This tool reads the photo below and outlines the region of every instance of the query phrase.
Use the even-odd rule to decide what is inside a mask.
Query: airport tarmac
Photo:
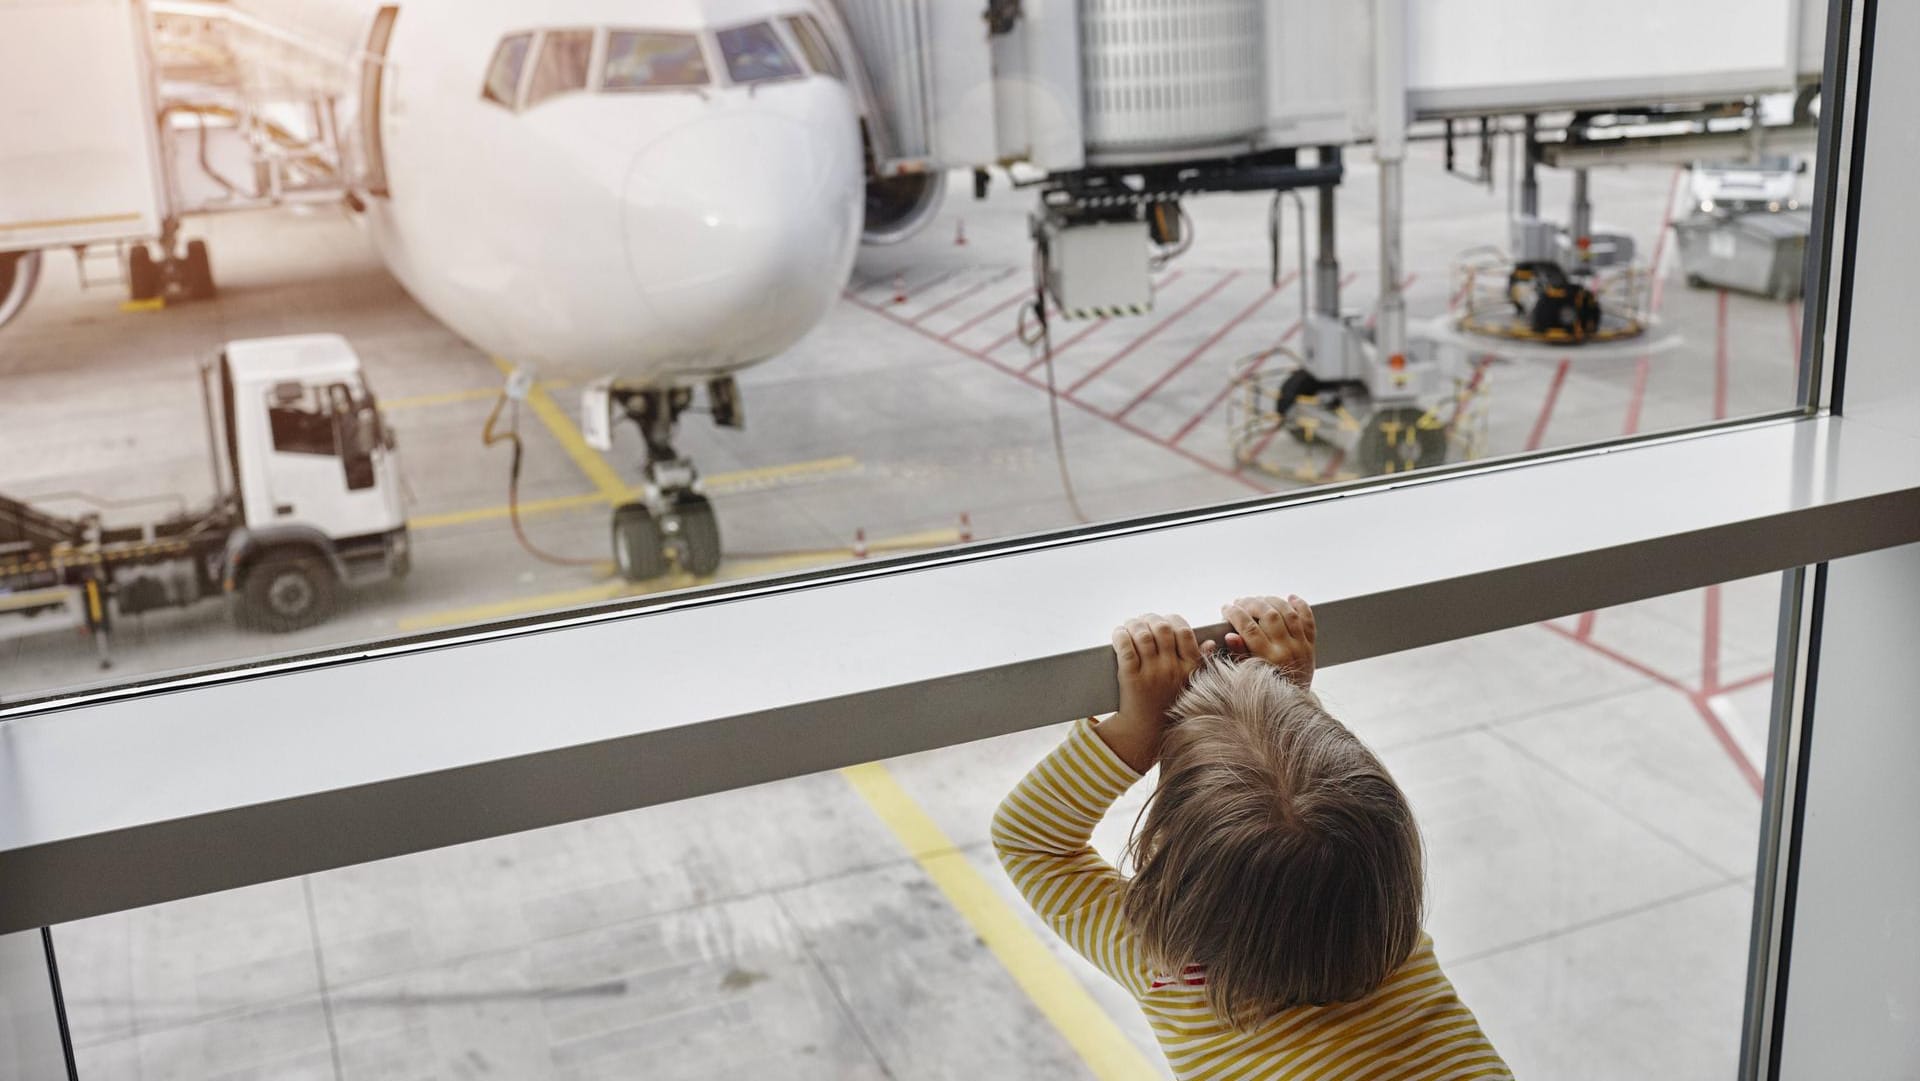
[[[926,755],[57,927],[83,1078],[1132,1077],[1163,1069],[1133,1008],[1026,919],[984,845],[991,806],[1060,733],[1057,727]],[[1322,680],[1334,709],[1380,750],[1413,797],[1431,848],[1431,928],[1444,964],[1522,1076],[1710,1076],[1731,1071],[1738,1033],[1778,584],[1765,578],[1329,670]],[[194,365],[230,338],[330,329],[355,342],[401,441],[417,550],[411,578],[358,596],[336,621],[289,637],[237,632],[219,603],[121,622],[112,680],[607,601],[636,592],[600,566],[552,567],[521,550],[504,515],[507,451],[479,445],[506,358],[482,356],[431,319],[383,272],[361,234],[329,212],[237,216],[201,222],[224,292],[214,303],[123,313],[112,287],[82,292],[56,257],[35,301],[0,339],[0,489],[18,497],[77,490],[108,499],[210,492]],[[743,375],[747,430],[719,432],[692,416],[681,437],[715,492],[732,579],[851,559],[857,534],[877,553],[1072,525],[1053,448],[1044,367],[1011,333],[1030,286],[1023,194],[1000,189],[978,204],[956,190],[936,223],[906,245],[865,251],[845,301],[793,352]],[[1098,520],[1256,496],[1344,476],[1341,462],[1281,437],[1263,448],[1262,468],[1237,467],[1226,432],[1234,381],[1263,352],[1298,335],[1291,221],[1280,289],[1269,286],[1264,197],[1193,200],[1194,251],[1162,270],[1153,314],[1104,324],[1055,323],[1055,375],[1066,454],[1083,510]],[[1487,366],[1479,455],[1509,454],[1782,409],[1793,403],[1798,306],[1685,288],[1665,244],[1659,317],[1674,346],[1646,356],[1525,356]],[[574,385],[550,378],[525,411],[527,530],[546,551],[605,560],[607,507],[639,479],[637,442],[624,430],[606,457],[579,441]],[[1504,237],[1506,199],[1441,173],[1436,146],[1418,146],[1408,179],[1407,290],[1415,319],[1445,314],[1457,254]],[[86,642],[65,631],[0,641],[0,699],[101,680]],[[1597,218],[1651,246],[1679,197],[1672,169],[1595,173]],[[1373,172],[1358,159],[1340,196],[1346,306],[1365,312],[1376,292]],[[1100,836],[1115,851],[1143,785]],[[1546,207],[1565,202],[1565,183],[1547,174]]]

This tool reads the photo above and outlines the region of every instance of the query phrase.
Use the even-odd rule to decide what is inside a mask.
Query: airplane
[[[898,236],[903,218],[924,219],[936,183],[870,181],[863,123],[871,97],[850,33],[830,0],[265,0],[149,0],[154,15],[226,20],[252,32],[231,35],[266,47],[235,49],[236,63],[270,69],[263,78],[299,79],[298,64],[275,65],[274,44],[298,43],[300,59],[332,58],[318,78],[337,111],[334,125],[350,215],[365,228],[387,269],[428,312],[486,353],[529,371],[600,385],[599,407],[636,423],[645,447],[643,495],[613,511],[615,565],[632,581],[667,572],[671,553],[683,571],[710,575],[720,562],[719,527],[692,464],[673,447],[678,423],[702,391],[716,423],[737,428],[744,418],[734,373],[782,354],[822,319],[847,284],[864,227],[879,241]],[[162,234],[157,263],[142,243],[132,260],[171,279],[207,278],[204,246],[175,261],[172,222]],[[22,254],[0,265],[0,316],[10,317],[25,303],[39,260]]]

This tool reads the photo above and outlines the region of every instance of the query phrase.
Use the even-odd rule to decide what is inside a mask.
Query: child
[[[1296,597],[1240,599],[1222,610],[1231,627],[1223,650],[1199,642],[1181,617],[1143,616],[1114,631],[1121,711],[1101,722],[1084,721],[1004,799],[993,821],[993,841],[1004,866],[1029,903],[1071,946],[1136,996],[1178,1078],[1413,1081],[1511,1078],[1508,1070],[1438,967],[1430,940],[1422,931],[1422,844],[1405,797],[1377,758],[1322,707],[1311,690],[1316,625],[1310,608]],[[1161,777],[1129,846],[1136,874],[1124,879],[1088,845],[1093,827],[1116,799],[1157,761]]]

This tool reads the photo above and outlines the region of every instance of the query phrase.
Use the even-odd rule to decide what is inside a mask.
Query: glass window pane
[[[325,397],[325,387],[302,387],[295,383],[288,389],[269,392],[268,415],[274,451],[289,453],[332,455],[339,451],[336,443],[333,410]]]
[[[43,497],[74,490],[115,502],[108,523],[137,532],[176,515],[232,530],[236,492],[343,542],[405,528],[415,570],[403,580],[341,583],[339,617],[272,639],[193,607],[143,612],[143,635],[115,635],[110,672],[51,625],[0,618],[0,699],[594,607],[678,591],[1216,505],[1714,423],[1794,407],[1803,348],[1801,258],[1810,218],[1818,59],[1781,72],[1773,46],[1818,39],[1757,14],[1747,36],[1721,34],[1704,8],[1636,0],[1606,21],[1611,49],[1564,50],[1591,28],[1572,17],[1430,23],[1410,8],[1409,119],[1396,206],[1384,219],[1371,95],[1296,98],[1279,72],[1374,70],[1366,5],[1348,5],[1314,42],[1253,32],[1258,0],[1219,0],[1155,25],[1132,60],[1098,4],[1074,16],[1101,62],[1077,65],[1087,117],[1074,171],[1023,158],[997,118],[1053,115],[1032,79],[999,79],[954,102],[904,63],[868,64],[880,99],[929,107],[861,116],[815,72],[855,80],[865,50],[925,48],[926,63],[991,47],[973,15],[908,25],[899,4],[787,10],[715,31],[634,12],[596,32],[565,22],[507,34],[463,58],[487,100],[511,110],[583,87],[624,95],[591,137],[527,123],[456,132],[420,116],[393,126],[388,154],[425,203],[354,190],[373,228],[297,211],[225,214],[251,168],[210,145],[211,175],[190,153],[162,179],[128,157],[119,194],[175,190],[191,203],[175,252],[113,223],[96,228],[86,280],[125,266],[125,287],[78,288],[69,230],[0,253],[0,348],[8,378],[33,372],[33,392],[0,396],[0,495],[73,525],[81,510]],[[305,446],[253,387],[230,401],[202,394],[193,367],[230,341],[339,333],[380,398],[385,426],[356,425],[352,485],[268,497],[257,465],[279,440]],[[0,222],[111,219],[136,203],[81,198],[98,163],[28,146],[0,187]],[[340,200],[331,133],[282,116],[269,166],[289,204]],[[455,42],[430,13],[401,11],[394,40]],[[192,83],[201,59],[168,45],[155,58],[168,85]],[[1036,317],[1036,214],[1044,237],[1044,326]],[[526,396],[502,401],[503,368],[526,371]],[[118,301],[165,301],[165,311],[118,318]],[[1710,40],[1712,55],[1637,43]],[[720,83],[752,94],[655,93]],[[395,62],[396,88],[434,68]]]
[[[532,106],[564,92],[585,89],[591,60],[594,32],[590,30],[548,31],[542,38],[539,61],[535,67],[528,90],[527,105]]]
[[[701,1078],[1087,1077],[1076,1035],[1153,1073],[1165,1067],[1153,1032],[1133,996],[1071,952],[1031,915],[996,857],[989,828],[997,805],[1072,727],[1053,724],[1001,738],[54,927],[82,1076],[235,1074],[339,1055],[357,1071],[457,1077],[472,1061],[513,1062],[513,1077],[654,1077],[667,1052]],[[1322,670],[1314,681],[1324,707],[1375,752],[1404,793],[1425,842],[1425,930],[1444,975],[1517,1078],[1734,1077],[1741,1016],[1778,580],[1770,576]],[[1091,832],[1093,849],[1128,871],[1124,845],[1158,775],[1131,784]],[[1010,964],[1052,988],[1049,1006],[1070,1002],[1081,1031],[1062,1034],[1008,972]]]
[[[845,79],[845,71],[815,16],[805,14],[787,18],[787,23],[804,54],[810,67],[817,72],[838,79]]]
[[[518,88],[532,38],[529,32],[509,36],[501,40],[490,65],[483,91],[484,98],[512,108],[516,105]]]
[[[616,90],[650,87],[702,86],[711,82],[706,60],[695,35],[616,30],[609,34],[607,59],[602,84],[605,89]]]
[[[769,23],[756,23],[717,32],[716,36],[731,78],[738,84],[801,75],[801,70]]]

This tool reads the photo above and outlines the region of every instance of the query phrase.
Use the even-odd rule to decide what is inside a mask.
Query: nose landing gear
[[[647,450],[644,497],[617,507],[613,517],[611,535],[616,567],[627,581],[637,582],[661,576],[675,563],[685,572],[702,578],[717,572],[721,559],[720,530],[711,501],[699,490],[698,475],[691,461],[678,455],[671,442],[679,416],[691,405],[693,390],[680,388],[611,391],[613,400],[638,427]],[[715,421],[725,427],[741,427],[737,390],[731,376],[714,380],[708,387]]]

